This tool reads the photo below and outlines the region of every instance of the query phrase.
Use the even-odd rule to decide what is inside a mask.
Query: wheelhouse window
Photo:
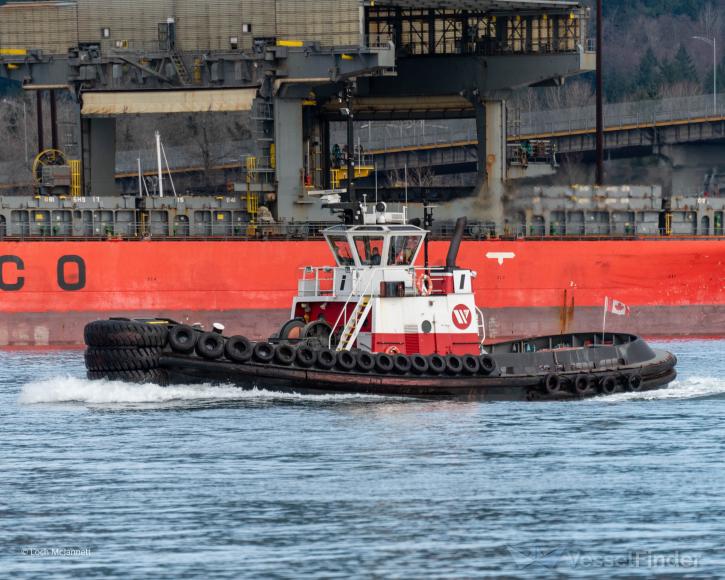
[[[366,266],[377,266],[381,265],[384,242],[384,237],[380,236],[369,236],[354,236],[355,247],[357,251],[361,265]]]
[[[407,236],[392,236],[389,249],[388,265],[400,265],[407,266],[411,265],[414,259],[421,241],[422,237],[417,235],[411,235]]]
[[[354,265],[354,260],[349,242],[345,236],[329,236],[328,240],[339,266],[350,266]]]

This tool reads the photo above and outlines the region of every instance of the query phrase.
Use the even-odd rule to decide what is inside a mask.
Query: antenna
[[[163,155],[168,174],[169,174],[169,178],[174,196],[174,197],[178,197],[175,188],[172,176],[168,162],[163,144],[161,144],[161,148]]]
[[[375,182],[375,202],[377,205],[378,199],[378,179],[377,166],[377,162],[376,160],[374,164]]]
[[[155,134],[157,157],[158,181],[158,188],[159,196],[163,198],[163,174],[162,170],[161,149],[161,139],[160,132],[156,129]]]
[[[137,158],[138,180],[138,196],[141,197],[143,196],[143,188],[142,183],[143,181],[141,165],[141,161],[140,157]]]
[[[408,178],[407,165],[407,161],[404,166],[404,177],[405,199],[405,205],[407,208],[408,202]]]

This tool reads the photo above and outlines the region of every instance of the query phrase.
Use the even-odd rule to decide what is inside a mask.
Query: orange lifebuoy
[[[427,273],[417,279],[417,287],[419,294],[423,296],[427,296],[431,294],[433,289],[433,285],[431,277]]]
[[[389,355],[393,355],[400,354],[400,349],[396,346],[389,346],[385,351],[385,353]]]

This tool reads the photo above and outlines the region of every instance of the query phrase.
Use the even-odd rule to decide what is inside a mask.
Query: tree
[[[691,56],[682,43],[681,43],[676,54],[673,62],[674,74],[674,80],[670,82],[689,82],[698,83],[698,75]]]
[[[655,55],[651,47],[648,47],[639,64],[637,75],[637,82],[640,92],[645,96],[649,98],[655,98],[658,92],[659,70],[659,64]]]
[[[678,82],[679,78],[679,74],[676,62],[670,60],[665,57],[660,64],[659,69],[660,83],[666,86]]]
[[[717,92],[725,92],[725,58],[724,56],[717,68]],[[703,88],[706,93],[712,92],[713,84],[713,72],[711,67],[710,70],[704,79]]]

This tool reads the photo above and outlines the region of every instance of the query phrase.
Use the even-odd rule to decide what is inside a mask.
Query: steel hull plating
[[[83,325],[92,320],[112,316],[167,316],[181,322],[225,322],[228,333],[241,333],[254,338],[267,338],[287,317],[300,269],[306,265],[327,265],[331,260],[327,246],[322,241],[265,241],[105,242],[0,242],[0,345],[81,345]],[[601,327],[603,296],[613,296],[631,306],[632,317],[609,316],[607,330],[655,336],[722,335],[725,328],[725,241],[703,240],[601,241],[466,241],[462,246],[458,261],[479,272],[474,284],[477,305],[485,312],[488,340],[503,340],[514,337],[586,330]],[[432,242],[431,263],[443,263],[447,242]]]
[[[472,401],[477,400],[562,400],[591,397],[600,393],[595,386],[580,394],[564,389],[555,394],[548,394],[541,389],[542,375],[500,376],[491,377],[463,376],[454,377],[446,376],[432,377],[398,376],[287,368],[254,364],[238,364],[214,361],[207,361],[178,356],[168,356],[161,359],[161,364],[169,373],[170,383],[212,382],[235,385],[245,389],[260,388],[272,390],[314,394],[329,393],[358,393],[388,396],[432,398],[449,398]],[[635,367],[642,374],[642,391],[658,389],[664,387],[676,378],[675,359],[667,353],[659,352],[656,362]],[[591,374],[595,378],[614,374],[610,370]],[[622,372],[633,367],[621,367],[617,372]],[[561,376],[569,378],[576,374],[569,373]],[[615,392],[621,392],[624,388],[617,386]]]

